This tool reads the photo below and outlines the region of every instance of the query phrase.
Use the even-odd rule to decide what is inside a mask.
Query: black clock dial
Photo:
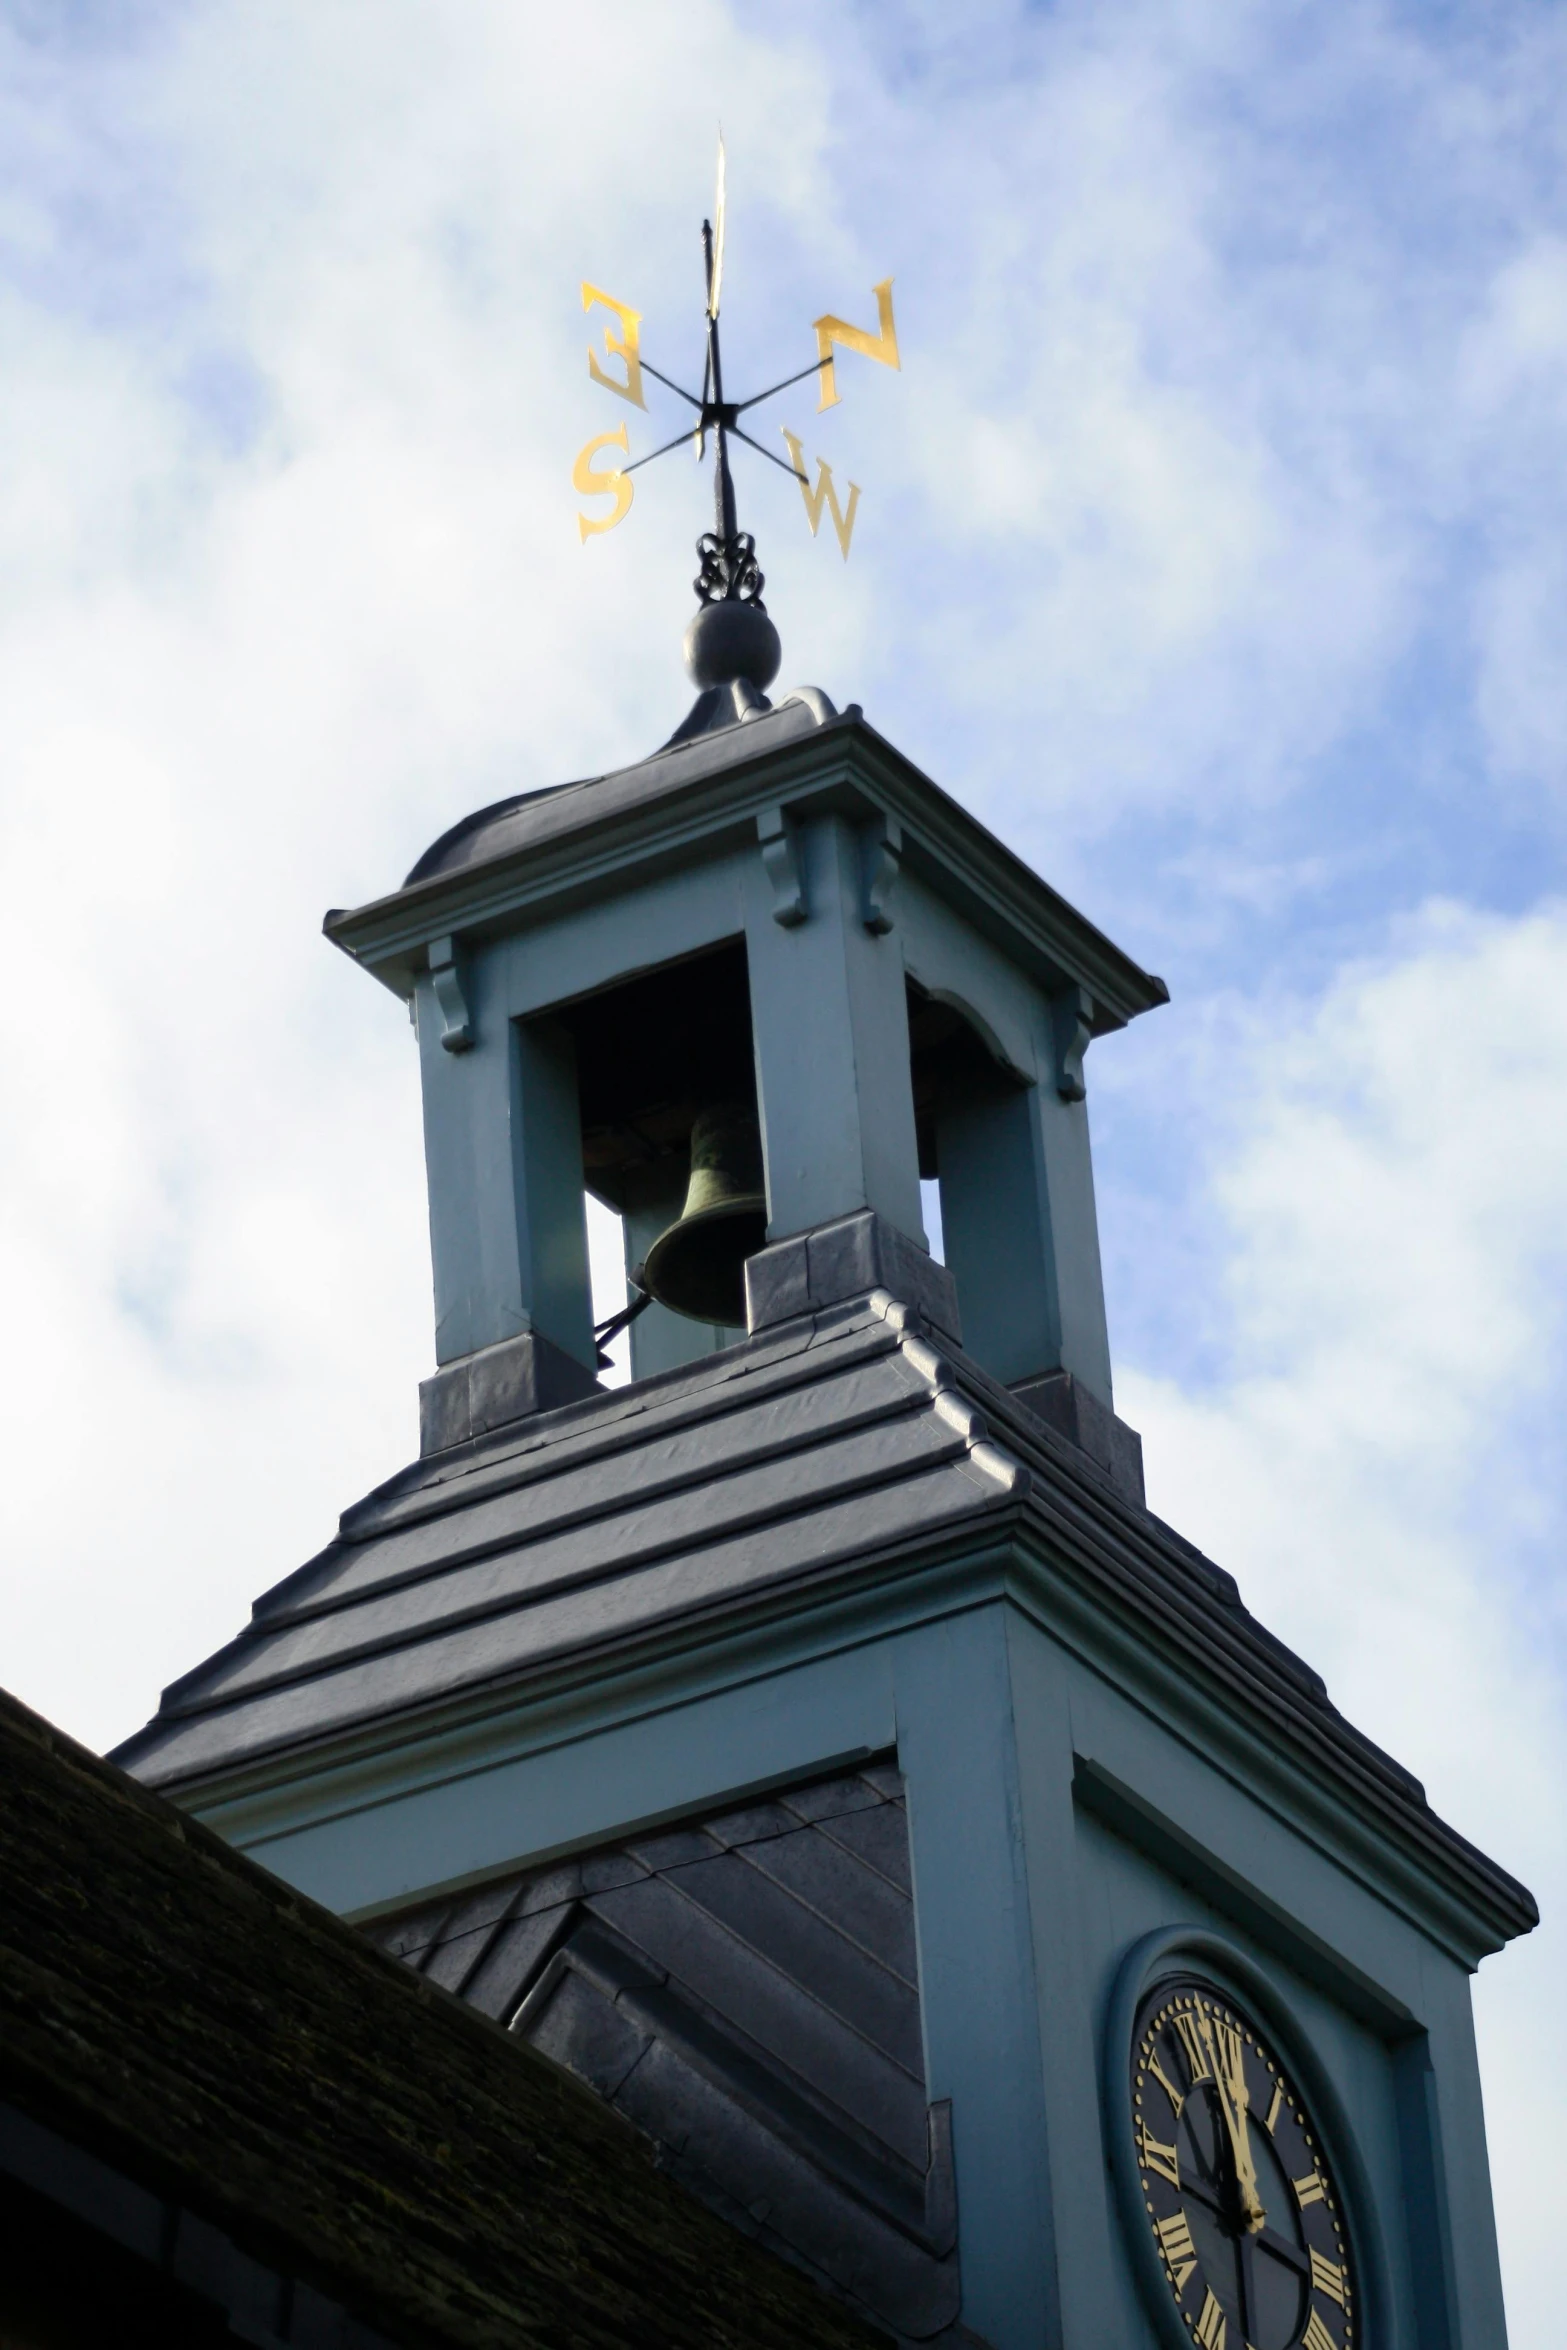
[[[1167,1979],[1143,1999],[1134,2028],[1131,2070],[1134,2138],[1145,2214],[1177,2309],[1203,2350],[1357,2350],[1358,2294],[1340,2191],[1302,2095],[1261,2031],[1227,1994],[1194,1977]]]

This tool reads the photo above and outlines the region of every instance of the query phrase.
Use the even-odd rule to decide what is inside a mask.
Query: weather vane
[[[763,584],[752,535],[739,531],[729,457],[730,438],[743,442],[798,482],[813,537],[826,508],[843,557],[848,558],[861,491],[850,481],[847,505],[841,505],[831,467],[821,458],[813,487],[800,438],[783,427],[788,463],[751,436],[739,419],[809,376],[819,377],[819,412],[838,404],[835,345],[896,369],[900,368],[890,277],[873,289],[879,315],[874,333],[829,314],[813,322],[819,355],[808,367],[744,401],[728,401],[725,395],[719,328],[725,241],[725,154],[720,135],[714,218],[701,224],[706,291],[704,380],[701,398],[665,376],[643,357],[640,343],[641,313],[585,281],[581,288],[584,311],[600,305],[613,313],[619,328],[605,326],[605,363],[590,345],[588,359],[591,380],[645,412],[644,376],[650,376],[696,411],[696,423],[650,453],[620,467],[595,467],[593,460],[606,447],[631,453],[627,424],[591,438],[577,456],[571,479],[580,494],[614,500],[608,514],[578,516],[581,541],[615,527],[632,507],[634,472],[690,442],[700,460],[713,450],[715,528],[697,541],[701,569],[695,588],[703,603],[759,601]]]

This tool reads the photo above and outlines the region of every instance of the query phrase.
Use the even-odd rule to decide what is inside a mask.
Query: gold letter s
[[[782,428],[794,472],[799,481],[812,536],[817,535],[824,502],[828,508],[843,558],[848,558],[860,492],[859,485],[850,483],[847,511],[840,508],[831,469],[825,460],[818,460],[818,478],[813,491],[805,466],[802,443],[786,429]]]
[[[878,330],[875,336],[829,314],[814,322],[819,351],[821,389],[819,412],[838,402],[832,346],[836,343],[896,370],[901,370],[892,305],[892,278],[887,279],[873,289],[878,305]]]
[[[607,325],[604,331],[607,355],[624,359],[626,370],[624,383],[606,371],[590,346],[588,354],[590,375],[592,380],[645,410],[639,349],[640,313],[584,281],[581,288],[584,311],[598,303],[612,310],[620,322],[622,335],[618,338]]]
[[[579,513],[580,544],[590,535],[605,532],[621,521],[631,506],[635,488],[628,474],[618,469],[595,470],[590,462],[596,452],[609,444],[629,451],[627,427],[623,424],[619,428],[591,439],[578,454],[572,476],[573,486],[584,495],[610,494],[615,498],[615,511],[600,520]]]

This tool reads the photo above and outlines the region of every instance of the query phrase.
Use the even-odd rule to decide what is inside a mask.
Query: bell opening
[[[767,1216],[756,1105],[747,959],[742,941],[731,941],[571,1003],[556,1013],[576,1042],[585,1188],[621,1221],[626,1267],[658,1302],[635,1323],[630,1339],[633,1377],[670,1367],[731,1341],[745,1330],[744,1262],[766,1243]]]
[[[910,977],[905,987],[910,1039],[911,1088],[914,1102],[919,1175],[923,1186],[935,1185],[939,1212],[941,1168],[938,1135],[944,1114],[958,1104],[986,1097],[999,1097],[1016,1090],[1023,1080],[1009,1067],[972,1021],[952,1000],[931,993]]]

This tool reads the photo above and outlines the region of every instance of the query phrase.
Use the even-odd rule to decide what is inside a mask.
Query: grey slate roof
[[[537,851],[563,837],[727,770],[742,753],[754,755],[806,737],[840,717],[824,696],[786,696],[775,708],[763,704],[741,734],[738,724],[659,751],[627,767],[514,796],[468,815],[438,838],[416,862],[403,883],[405,890],[501,857]],[[861,718],[858,704],[840,714],[846,724]]]
[[[151,1784],[193,1787],[265,1758],[340,1737],[385,1716],[413,1717],[494,1692],[540,1690],[561,1673],[646,1653],[652,1644],[766,1616],[784,1606],[1000,1545],[1042,1561],[1091,1620],[1138,1625],[1196,1681],[1219,1682],[1229,1715],[1265,1727],[1359,1814],[1381,1821],[1499,1941],[1536,1922],[1531,1896],[1430,1812],[1418,1782],[1337,1714],[1319,1678],[1245,1610],[1233,1580],[1149,1514],[1128,1505],[1095,1466],[957,1350],[939,1354],[908,1309],[883,1292],[779,1326],[688,1368],[588,1399],[415,1464],[343,1515],[336,1541],[256,1602],[250,1624],[224,1649],[167,1689],[157,1715],[118,1757]]]
[[[345,1514],[336,1543],[257,1601],[251,1623],[232,1644],[168,1689],[155,1722],[120,1755],[145,1780],[168,1783],[550,1664],[761,1593],[795,1587],[860,1554],[981,1522],[1019,1488],[1024,1472],[984,1440],[973,1411],[942,1385],[938,1356],[867,1305],[786,1326],[680,1371],[521,1423],[510,1438],[420,1463]]]
[[[926,2103],[906,1810],[897,1768],[883,1764],[817,1781],[528,1871],[364,1928],[368,1937],[578,2075],[660,2145],[662,2164],[739,2227],[809,2268],[819,2280],[907,2342],[952,2341],[960,2303],[956,2205],[947,2108]]]

